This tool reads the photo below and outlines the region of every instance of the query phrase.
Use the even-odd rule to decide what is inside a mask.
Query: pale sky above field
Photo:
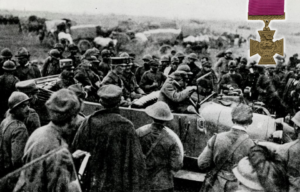
[[[243,20],[247,19],[248,5],[248,0],[0,0],[0,9],[13,9],[31,11],[29,10],[38,11],[63,12],[95,14],[99,13],[106,14],[110,13],[131,15],[154,16],[173,18],[187,18],[210,19],[222,19]],[[300,0],[286,0],[285,2],[286,21],[296,22],[300,20]]]

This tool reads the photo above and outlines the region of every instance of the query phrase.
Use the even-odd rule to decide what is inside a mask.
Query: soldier
[[[48,88],[52,91],[57,91],[64,88],[68,88],[71,85],[75,84],[74,77],[74,70],[73,61],[70,59],[63,59],[61,60],[60,61],[60,68],[62,72],[61,72],[59,76],[59,80],[50,88]]]
[[[171,58],[171,65],[164,70],[164,74],[166,77],[176,71],[179,65],[179,60],[178,58],[174,56],[174,57]]]
[[[256,87],[257,81],[259,77],[258,68],[257,70],[257,65],[250,65],[249,68],[249,73],[247,77],[246,78],[244,86],[245,87],[244,92],[245,97],[247,94],[247,98],[252,101],[258,99],[258,92]]]
[[[25,81],[24,81],[16,83],[16,89],[21,92],[25,93],[30,99],[29,108],[28,107],[29,112],[28,116],[25,118],[24,123],[26,126],[28,133],[29,137],[32,133],[32,132],[41,126],[40,118],[38,114],[35,109],[31,108],[34,107],[39,107],[35,105],[39,104],[36,102],[38,98],[37,99],[37,95],[38,89],[34,80],[27,80]]]
[[[298,63],[299,65],[300,61],[299,59],[298,61],[298,55],[296,52],[291,58],[290,56],[287,66],[287,68],[288,72],[291,68],[295,68]]]
[[[218,78],[215,72],[212,68],[212,66],[211,62],[207,61],[208,62],[202,62],[202,70],[195,76],[196,82],[192,81],[192,85],[198,85],[200,79],[204,79],[208,81],[208,82],[206,83],[211,84],[213,92],[218,92],[219,86]]]
[[[241,87],[243,91],[245,89],[245,85],[246,77],[247,77],[249,73],[249,69],[247,69],[247,58],[243,57],[245,58],[242,58],[239,65],[238,64],[237,73],[238,73],[243,77],[242,80],[242,84],[241,82],[242,87]]]
[[[70,56],[67,58],[72,59],[74,67],[76,68],[80,63],[79,50],[78,46],[74,44],[70,44],[68,45],[68,49],[70,52]]]
[[[60,69],[59,63],[60,57],[60,53],[59,51],[55,49],[51,49],[49,52],[49,57],[46,58],[44,62],[44,64],[41,71],[42,71],[42,76],[44,77],[52,75],[56,75],[60,73],[61,72]]]
[[[96,56],[91,56],[84,58],[89,61],[91,65],[91,70],[97,75],[98,75],[101,80],[103,79],[102,73],[99,69],[99,66],[100,62],[97,58]]]
[[[148,179],[150,183],[150,187],[151,191],[173,191],[174,187],[173,178],[173,173],[177,171],[182,168],[183,164],[183,146],[178,136],[169,128],[165,126],[166,122],[167,122],[173,119],[173,115],[170,110],[169,106],[165,102],[159,101],[151,106],[147,107],[145,111],[148,116],[152,118],[153,122],[154,123],[145,125],[137,129],[136,132],[139,138],[146,161],[148,175]]]
[[[190,77],[190,81],[187,83],[190,85],[192,85],[192,82],[195,82],[197,80],[196,77],[196,76],[201,70],[196,64],[195,62],[198,60],[197,57],[198,56],[194,53],[192,53],[188,55],[187,60],[188,60],[187,65],[190,67],[192,74]],[[193,85],[195,85],[194,83]]]
[[[225,51],[225,56],[220,58],[215,65],[215,70],[219,75],[221,79],[221,76],[227,73],[228,73],[228,64],[230,60],[232,60],[231,54],[232,56],[232,51],[229,49]]]
[[[278,154],[282,157],[284,161],[284,165],[286,166],[287,174],[289,182],[289,188],[288,186],[290,192],[297,191],[299,191],[300,189],[299,183],[300,179],[299,167],[300,165],[300,159],[298,158],[300,150],[300,143],[299,145],[300,139],[300,112],[297,112],[295,116],[292,118],[292,122],[293,122],[295,126],[294,125],[295,134],[297,135],[297,139],[294,141],[287,143],[278,147],[280,148],[277,150]]]
[[[54,49],[55,49],[59,51],[59,55],[61,55],[58,57],[62,58],[62,55],[64,51],[65,47],[60,43],[56,43],[53,48]]]
[[[147,189],[146,180],[146,167],[140,144],[133,125],[130,121],[119,114],[119,106],[121,101],[122,89],[115,85],[103,85],[98,92],[100,99],[101,108],[85,120],[76,135],[73,144],[73,149],[78,149],[85,150],[91,153],[90,162],[87,166],[86,171],[86,176],[83,181],[83,190],[92,192],[97,191],[144,191]]]
[[[0,76],[0,116],[0,120],[4,120],[3,119],[8,108],[8,100],[11,94],[16,90],[15,85],[19,80],[14,74],[16,67],[15,63],[9,60],[5,62],[4,63],[2,68],[4,72],[4,74]]]
[[[159,70],[165,74],[165,69],[170,66],[171,61],[170,63],[170,57],[166,55],[165,55],[163,56],[162,57],[160,61],[161,62],[161,66]]]
[[[158,101],[163,101],[168,104],[172,112],[185,113],[187,112],[187,109],[190,104],[189,98],[192,93],[197,90],[196,86],[186,87],[187,83],[186,76],[187,78],[187,73],[180,71],[175,71],[169,76],[163,85],[161,89],[159,94]]]
[[[136,81],[136,79],[134,73],[132,71],[133,64],[131,63],[128,65],[127,65],[125,69],[123,75],[122,73],[121,78],[124,84],[124,88],[126,89],[126,92],[130,94],[130,96],[131,100],[135,99],[139,99],[143,95],[145,95],[145,93],[139,86]]]
[[[16,75],[19,79],[21,81],[38,78],[41,77],[41,73],[37,66],[29,61],[30,57],[30,55],[27,49],[23,47],[22,47],[18,52],[16,56],[18,60],[19,66],[17,66],[16,71]]]
[[[75,72],[75,79],[79,80],[78,79],[77,76],[81,76],[84,80],[85,81],[81,82],[84,87],[88,86],[90,90],[96,90],[98,89],[98,85],[100,80],[99,76],[92,71],[90,62],[89,61],[84,59]]]
[[[149,70],[150,70],[150,62],[152,59],[151,55],[146,55],[144,56],[143,56],[142,60],[144,61],[144,65],[138,68],[135,73],[136,79],[138,84],[140,84],[141,79],[145,72]]]
[[[5,61],[10,60],[11,60],[13,55],[12,54],[11,50],[9,48],[5,48],[1,50],[1,54],[0,65],[0,74],[1,76],[4,72],[2,68],[3,68],[3,65]]]
[[[131,58],[131,61],[133,65],[132,67],[132,71],[134,74],[139,66],[135,61],[136,55],[135,53],[129,53],[129,57]]]
[[[228,73],[222,76],[220,83],[220,89],[223,90],[228,90],[241,89],[242,87],[242,76],[238,73],[236,71],[236,62],[232,60],[233,61],[230,61],[228,65],[229,71]]]
[[[9,111],[10,115],[7,116],[2,122],[0,126],[1,130],[0,129],[1,151],[3,155],[1,161],[1,166],[5,169],[0,171],[0,175],[1,177],[13,171],[22,166],[22,159],[24,148],[28,138],[28,133],[25,125],[24,120],[27,116],[29,111],[28,108],[30,98],[26,94],[19,92],[13,92],[8,100]]]
[[[253,115],[252,110],[250,107],[244,104],[238,104],[232,111],[232,120],[234,124],[230,131],[225,132],[217,134],[210,138],[205,148],[198,158],[198,166],[200,171],[209,172],[208,177],[206,177],[203,185],[201,191],[216,191],[220,192],[225,191],[227,192],[232,191],[236,191],[238,184],[234,175],[232,171],[234,165],[238,163],[243,157],[247,156],[249,152],[251,147],[255,145],[253,141],[249,137],[246,130],[247,128],[252,122]]]
[[[141,79],[139,86],[146,92],[144,93],[150,93],[159,90],[163,84],[165,82],[166,78],[162,72],[158,70],[159,64],[160,63],[156,60],[152,60],[151,62],[150,60],[150,70],[145,72]]]
[[[110,51],[106,49],[104,49],[101,51],[101,55],[102,59],[100,64],[99,65],[99,70],[101,73],[101,75],[99,76],[105,77],[111,69],[110,62],[110,60],[109,60],[111,56]]]
[[[38,158],[47,154],[52,151],[62,149],[60,148],[68,148],[68,144],[66,142],[66,138],[71,134],[75,128],[77,115],[80,110],[80,104],[78,99],[74,92],[66,89],[62,89],[57,92],[53,93],[45,105],[47,107],[51,122],[48,124],[35,130],[29,138],[26,144],[24,151],[24,155],[23,159],[24,163],[29,163]],[[71,182],[75,176],[71,173],[72,169],[71,169],[73,162],[69,159],[63,158],[64,161],[61,160],[62,156],[57,156],[56,162],[51,162],[48,166],[53,169],[47,169],[47,178],[52,177],[57,178],[52,181],[56,184],[56,182]],[[76,159],[87,153],[79,150],[72,154],[73,158]],[[54,191],[61,190],[56,187],[48,184],[46,188],[53,188],[49,191]],[[32,173],[27,173],[32,175],[32,179],[37,176],[34,173],[38,175],[37,170],[32,170]],[[45,182],[46,177],[45,175],[42,181],[40,177],[40,180],[41,181],[35,184],[39,186],[45,183],[39,183],[41,182]],[[69,150],[65,149],[66,153]],[[68,191],[70,190],[63,188]],[[21,175],[21,177],[25,175]]]
[[[274,86],[275,90],[279,91],[281,88],[280,79],[275,73],[275,68],[276,70],[275,66],[271,65],[267,66],[267,74],[271,81]]]
[[[182,64],[183,64],[185,57],[185,55],[181,52],[177,52],[175,56],[179,59],[179,65]]]
[[[126,58],[119,57],[116,57],[112,58],[112,69],[105,77],[101,83],[101,85],[105,85],[112,84],[117,86],[123,89],[122,105],[123,105],[123,102],[127,101],[125,102],[130,103],[131,102],[130,93],[126,91],[128,90],[126,89],[124,89],[124,83],[122,79],[122,76],[126,67],[128,64],[128,59]]]

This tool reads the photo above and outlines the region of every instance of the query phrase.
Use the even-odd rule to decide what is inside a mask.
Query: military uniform
[[[231,58],[228,58],[228,59],[224,57],[221,57],[217,62],[215,65],[215,69],[216,67],[215,71],[219,73],[220,75],[228,73],[229,69],[228,65],[229,63],[230,60],[231,62]]]
[[[61,73],[61,68],[60,70],[59,62],[56,62],[54,63],[50,55],[49,58],[48,56],[44,62],[42,69],[42,76],[44,77],[52,75],[56,75]]]
[[[245,82],[244,87],[250,87],[251,89],[251,95],[250,99],[253,100],[257,100],[258,98],[258,92],[256,87],[257,81],[259,77],[259,74],[257,73],[249,73],[247,77],[246,78]]]
[[[193,73],[190,77],[189,85],[195,85],[197,84],[192,84],[196,82],[197,78],[198,77],[196,77],[199,72],[201,72],[201,69],[194,63],[190,64],[187,65],[189,66],[192,73]]]
[[[141,95],[139,94],[134,93],[140,88],[138,84],[137,85],[136,77],[135,79],[134,73],[130,72],[131,73],[125,73],[125,71],[121,77],[122,80],[124,84],[124,88],[127,90],[125,91],[131,95],[131,97],[132,99],[134,95],[135,98],[141,97]]]
[[[150,70],[150,66],[148,67],[149,66],[145,67],[144,66],[137,68],[137,69],[135,73],[136,78],[137,82],[137,83],[141,83],[140,82],[142,78],[142,77],[146,71]]]
[[[153,144],[157,139],[161,138],[156,146],[146,158],[148,177],[150,184],[150,190],[165,190],[170,189],[174,187],[173,179],[173,175],[172,171],[178,171],[183,165],[183,147],[181,142],[179,138],[170,128],[160,125],[153,123],[154,124],[149,124],[139,128],[135,131],[140,139],[141,146],[144,154],[147,154],[151,148]]]
[[[234,125],[230,131],[217,134],[210,139],[207,144],[203,151],[198,158],[198,164],[200,172],[208,172],[213,170],[216,165],[224,163],[225,159],[228,159],[221,169],[217,174],[217,177],[213,184],[213,188],[218,189],[214,191],[225,192],[235,192],[237,189],[237,180],[234,175],[232,171],[233,167],[244,157],[248,155],[251,147],[254,146],[254,142],[250,139],[247,133],[244,128],[236,125]],[[237,141],[239,137],[244,137],[245,139],[238,147],[229,158],[227,157],[232,145]]]
[[[228,72],[228,73],[222,76],[220,83],[220,88],[223,89],[228,89],[229,87],[233,87],[234,89],[238,89],[242,88],[242,76],[239,74],[235,72],[234,73],[230,72]]]
[[[101,74],[102,77],[104,77],[108,74],[111,69],[111,68],[110,64],[106,63],[102,61],[101,62],[99,65],[99,70]]]
[[[5,173],[0,173],[0,175],[4,176],[6,174],[15,170],[23,165],[22,159],[25,145],[27,141],[28,137],[28,133],[26,127],[24,123],[11,117],[12,116],[9,116],[3,120],[0,126],[1,128],[0,138],[2,141],[2,146],[4,161]]]
[[[21,81],[32,79],[38,78],[41,77],[41,73],[37,66],[36,65],[29,62],[24,66],[17,66],[17,68],[15,74],[19,79]]]
[[[75,76],[77,75],[81,75],[87,80],[84,82],[88,82],[89,85],[95,87],[96,87],[96,83],[100,80],[98,75],[97,75],[90,69],[86,69],[82,67],[79,67],[75,72]]]
[[[27,117],[24,121],[24,123],[26,126],[28,133],[29,137],[33,132],[33,131],[40,127],[41,127],[40,119],[39,116],[35,110],[31,108],[29,108],[29,113]]]
[[[165,82],[163,85],[159,94],[158,101],[163,101],[168,104],[169,108],[170,106],[171,111],[180,112],[186,112],[187,106],[191,105],[190,104],[189,97],[192,93],[193,92],[189,89],[183,89],[185,88],[179,86],[176,81],[169,77]]]
[[[160,90],[161,86],[162,86],[166,79],[166,78],[162,72],[160,71],[156,71],[154,74],[154,72],[150,70],[146,72],[145,72],[141,79],[140,84],[139,84],[142,89],[147,93],[150,93],[155,91]],[[155,82],[159,83],[157,87],[151,87],[151,85]]]
[[[0,119],[3,119],[6,111],[7,111],[8,107],[8,100],[13,91],[15,91],[16,90],[15,85],[18,81],[19,83],[19,79],[13,75],[8,73],[4,73],[4,74],[0,76],[0,113]]]

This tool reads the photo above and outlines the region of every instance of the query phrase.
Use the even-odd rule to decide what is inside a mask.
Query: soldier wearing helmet
[[[182,64],[183,64],[185,57],[185,56],[182,52],[178,52],[174,55],[179,59],[179,65]]]
[[[5,48],[1,50],[0,63],[0,74],[1,76],[4,72],[2,68],[5,61],[10,60],[11,60],[13,55],[10,49],[9,48]]]
[[[232,170],[237,163],[244,157],[248,155],[251,147],[255,145],[253,141],[249,137],[247,131],[247,127],[252,124],[253,113],[251,107],[244,104],[239,104],[233,108],[231,113],[233,125],[230,131],[224,132],[217,134],[210,138],[206,146],[203,151],[198,158],[198,165],[199,169],[203,172],[209,172],[213,173],[210,178],[206,177],[211,183],[206,181],[204,181],[204,185],[202,187],[208,191],[217,191],[221,192],[230,191],[234,192],[237,190],[238,184]]]
[[[56,75],[60,73],[61,72],[59,64],[59,60],[61,59],[60,54],[60,52],[56,49],[51,49],[49,52],[49,56],[45,59],[44,64],[42,68],[42,76],[44,77],[52,75]]]
[[[160,64],[157,60],[154,60],[150,61],[150,70],[145,72],[142,77],[139,86],[148,94],[154,91],[160,90],[161,86],[162,86],[166,79],[166,77],[162,72],[158,70]]]
[[[229,61],[233,60],[232,56],[231,58],[232,52],[229,48],[228,50],[226,50],[223,57],[219,58],[219,59],[215,65],[215,69],[214,69],[219,75],[221,79],[221,76],[227,73],[228,73],[229,69],[228,70],[228,65]]]
[[[33,79],[41,77],[41,73],[37,65],[34,64],[30,62],[30,54],[28,50],[25,48],[23,47],[19,49],[16,56],[19,64],[16,69],[16,75],[21,81],[26,80]]]
[[[65,49],[65,47],[60,43],[56,43],[53,48],[54,49],[58,50],[60,54],[59,53],[60,56],[58,57],[62,58],[62,55]]]
[[[164,55],[163,57],[162,55],[160,62],[161,62],[161,66],[159,70],[162,72],[164,72],[167,67],[169,67],[170,63],[171,63],[170,58],[168,55]]]
[[[192,73],[193,73],[190,77],[189,85],[196,85],[191,83],[194,82],[195,84],[196,78],[195,78],[196,76],[201,70],[195,62],[198,60],[197,55],[194,53],[192,53],[188,55],[187,60],[188,60],[187,64],[190,68]]]
[[[99,70],[101,74],[102,77],[105,77],[111,69],[111,67],[109,63],[110,62],[109,58],[110,60],[111,55],[110,51],[106,49],[103,49],[101,52],[101,57],[102,59],[99,65]]]
[[[152,60],[152,56],[148,54],[149,55],[144,55],[142,59],[144,63],[144,65],[138,68],[135,73],[136,78],[138,85],[140,82],[142,77],[145,72],[150,70],[150,61]]]
[[[9,111],[9,115],[3,120],[0,126],[2,144],[1,145],[4,161],[3,164],[4,170],[1,170],[0,175],[1,177],[19,168],[23,165],[22,158],[24,153],[24,149],[28,138],[28,133],[25,125],[24,120],[27,116],[29,112],[29,108],[28,107],[30,98],[25,94],[20,92],[14,91],[10,96],[8,100]]]
[[[76,68],[80,63],[80,58],[79,49],[77,45],[73,44],[69,44],[68,47],[69,53],[70,51],[70,57],[69,55],[68,59],[72,59],[74,67]]]
[[[160,90],[160,91],[158,99],[159,101],[163,101],[168,104],[172,112],[185,113],[187,113],[187,109],[190,104],[191,104],[189,99],[192,93],[197,90],[196,86],[191,86],[187,87],[188,75],[190,72],[191,74],[189,67],[185,65],[188,69],[178,69],[170,75],[169,75],[167,79]]]
[[[15,85],[20,80],[14,75],[16,68],[16,67],[15,63],[9,60],[8,60],[4,62],[2,69],[4,70],[4,74],[0,76],[0,93],[1,91],[0,98],[0,119],[1,121],[4,117],[6,110],[7,112],[8,106],[8,100],[11,94],[16,90]]]
[[[237,69],[236,61],[232,60],[233,61],[230,61],[228,65],[229,71],[229,72],[221,77],[220,85],[220,89],[222,90],[226,90],[241,89],[242,87],[242,77],[238,72],[237,74],[236,67]]]
[[[171,65],[165,68],[164,73],[165,76],[167,76],[171,74],[176,71],[176,70],[178,67],[180,63],[179,64],[179,59],[177,57],[173,56],[171,59]]]
[[[159,191],[173,191],[174,186],[173,181],[173,173],[171,172],[176,172],[182,168],[183,164],[183,158],[184,154],[183,150],[183,146],[178,136],[169,128],[164,125],[173,119],[173,115],[168,105],[165,102],[159,101],[151,106],[150,106],[145,109],[146,114],[153,120],[153,123],[143,126],[137,129],[136,132],[139,138],[142,147],[143,153],[146,157],[146,162],[148,173],[148,179],[150,183],[150,190]],[[155,148],[151,147],[158,141]]]

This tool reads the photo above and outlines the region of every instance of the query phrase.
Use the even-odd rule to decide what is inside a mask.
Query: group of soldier
[[[87,191],[173,191],[173,173],[183,167],[184,148],[178,136],[169,128],[164,125],[173,118],[172,112],[189,113],[190,106],[197,107],[195,103],[215,92],[229,95],[237,92],[250,101],[261,101],[278,117],[283,117],[289,112],[288,103],[283,98],[290,94],[296,96],[300,62],[295,54],[285,66],[283,58],[278,58],[278,65],[265,68],[253,62],[248,63],[246,58],[232,58],[232,50],[226,50],[213,66],[209,57],[198,58],[196,53],[185,54],[174,50],[169,54],[159,58],[155,55],[145,55],[142,59],[144,63],[140,65],[135,62],[135,55],[123,52],[116,58],[113,51],[108,48],[100,51],[95,48],[88,49],[83,55],[79,54],[78,46],[72,44],[66,47],[57,43],[49,53],[40,71],[36,62],[30,62],[30,52],[25,48],[20,48],[15,56],[18,60],[14,60],[12,52],[7,48],[1,50],[0,103],[1,114],[0,151],[0,171],[1,177],[23,166],[34,164],[33,168],[22,169],[13,191],[60,191],[64,189],[76,192],[79,188],[76,173],[72,173],[73,163],[78,171],[82,158],[89,153],[91,157],[83,175],[79,175],[82,188]],[[252,122],[252,108],[244,104],[240,104],[232,110],[232,120],[234,124],[231,131],[218,134],[212,137],[198,159],[199,171],[208,172],[202,191],[236,191],[239,183],[239,190],[245,191],[297,191],[300,173],[294,171],[299,169],[299,162],[297,156],[299,139],[285,145],[275,154],[265,147],[256,145],[247,135],[247,128]],[[157,93],[157,102],[145,109],[146,114],[153,119],[153,123],[137,128],[127,119],[119,114],[119,106],[132,106],[133,102],[152,93]],[[33,79],[59,74],[59,80],[47,88],[54,92],[45,103],[40,103],[38,96],[38,87]],[[84,100],[100,103],[101,108],[88,117],[83,116]],[[297,135],[300,125],[300,114],[297,113],[292,121],[295,125]],[[39,119],[44,107],[48,112],[48,120]],[[291,93],[285,90],[285,84],[292,84],[296,89]],[[286,130],[294,130],[289,125],[282,123]],[[46,163],[37,163],[37,159],[46,158]],[[232,170],[236,163],[236,168]]]

